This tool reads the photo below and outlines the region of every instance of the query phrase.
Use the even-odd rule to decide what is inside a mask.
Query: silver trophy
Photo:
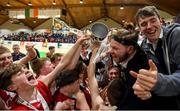
[[[92,42],[102,42],[106,37],[109,31],[109,29],[105,24],[98,22],[97,22],[93,24],[90,29],[92,40],[91,38]]]

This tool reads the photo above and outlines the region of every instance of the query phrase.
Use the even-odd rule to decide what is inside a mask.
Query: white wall
[[[31,33],[32,31],[29,27],[25,26],[22,24],[13,24],[8,21],[4,23],[5,24],[0,25],[0,36],[5,34],[16,33],[23,31],[24,32]]]
[[[10,23],[10,21],[5,22],[4,24],[0,25],[0,36],[12,33],[17,33],[23,31],[23,32],[32,33],[32,31],[34,32],[43,33],[41,32],[46,32],[47,30],[52,28],[52,19],[50,19],[48,20],[42,24],[37,27],[33,30],[28,27],[23,25],[24,24],[14,24]]]

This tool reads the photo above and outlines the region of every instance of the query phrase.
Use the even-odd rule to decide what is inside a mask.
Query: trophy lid
[[[91,30],[93,36],[98,39],[102,41],[105,37],[106,38],[107,35],[109,31],[108,25],[107,27],[105,24],[99,22],[95,22],[97,23],[93,24],[90,30]]]

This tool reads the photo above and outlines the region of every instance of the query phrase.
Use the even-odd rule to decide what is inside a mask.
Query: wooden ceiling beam
[[[67,12],[71,18],[72,21],[74,26],[77,28],[79,28],[74,18],[75,17],[73,17],[71,12],[67,6],[67,5],[64,0],[62,0],[62,1]],[[67,15],[66,14],[66,16],[67,16]]]
[[[108,15],[108,10],[106,2],[106,0],[103,0],[102,3],[103,3],[103,7],[101,7],[101,11],[102,17],[107,17]]]
[[[151,3],[150,4],[155,6],[159,9],[163,11],[170,13],[168,14],[177,15],[175,14],[179,13],[179,11],[175,10],[172,8],[168,8],[159,4],[159,2],[155,1],[147,0]]]
[[[3,11],[6,11],[5,7],[1,5],[0,6],[0,15],[7,16],[4,12],[3,14]]]
[[[28,7],[30,7],[27,3],[19,0],[13,0],[24,5]]]
[[[86,8],[91,7],[102,7],[105,5],[103,4],[67,4],[66,3],[66,8],[72,8],[83,7],[81,8],[88,7]],[[150,4],[134,4],[136,3],[132,4],[127,4],[117,3],[119,4],[111,3],[112,4],[106,3],[106,7],[118,7],[122,5],[124,6],[131,7],[142,7],[148,5]],[[52,5],[47,5],[45,6],[32,6],[32,8],[52,8]],[[9,7],[5,7],[5,8],[10,9],[15,9],[26,8],[24,7],[18,7],[13,6]],[[53,6],[53,8],[64,8],[65,6],[63,5],[55,5],[57,6]]]
[[[118,23],[123,27],[123,23],[119,21],[114,19],[113,17],[109,16],[107,17]]]
[[[5,7],[1,5],[0,4],[0,9],[4,9]]]
[[[27,23],[20,19],[18,19],[19,21],[20,22],[24,24],[26,27],[27,25],[30,29],[34,29],[33,28],[32,26],[27,24]]]
[[[1,25],[8,21],[10,19],[8,18],[6,19],[2,22],[0,24]]]
[[[97,18],[91,21],[93,22],[89,23],[91,22],[87,22],[87,24],[85,24],[79,28],[81,29],[97,21],[101,19],[102,18],[104,17],[99,17],[101,18]]]
[[[34,26],[32,29],[33,30],[37,27],[49,20],[51,18],[47,18],[49,19],[46,19],[42,22]]]

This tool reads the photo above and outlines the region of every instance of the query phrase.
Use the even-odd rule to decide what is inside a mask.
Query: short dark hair
[[[135,20],[138,25],[138,22],[139,18],[149,17],[152,16],[157,16],[160,20],[160,16],[159,12],[155,6],[146,6],[144,7],[139,9],[136,14],[135,16]]]
[[[56,47],[52,46],[49,46],[49,50],[54,49]]]
[[[57,87],[60,88],[61,88],[75,82],[75,81],[79,79],[79,72],[78,71],[74,69],[75,70],[66,70],[62,71],[60,75],[57,79]]]
[[[180,23],[180,13],[176,16],[175,16],[174,20],[175,18],[174,22],[176,23]]]
[[[114,34],[112,35],[112,39],[124,45],[131,46],[129,45],[137,46],[138,44],[137,45],[138,36],[138,32],[136,31],[131,32],[127,31],[123,31],[125,32]]]
[[[133,24],[129,23],[127,24],[125,24],[124,28],[127,30],[134,30],[135,28]]]
[[[56,54],[52,54],[54,55],[50,58],[51,62],[55,62],[58,58],[58,57],[62,57],[63,55],[59,53],[54,53]]]
[[[12,83],[11,79],[13,75],[17,74],[23,67],[26,67],[24,64],[12,63],[10,64],[4,68],[0,70],[0,89],[7,90],[8,86],[12,84]]]
[[[120,105],[118,104],[122,102],[120,101],[122,101],[125,94],[126,88],[125,82],[121,79],[116,79],[112,80],[108,85],[107,90],[107,96],[109,101],[112,106],[116,105],[116,106]]]
[[[81,61],[78,61],[77,66],[76,64],[75,71],[76,69],[79,74],[83,74],[83,82],[84,84],[87,77],[88,77],[87,72],[88,74],[87,69],[87,67],[85,63]]]
[[[40,69],[42,68],[46,61],[50,61],[50,59],[46,57],[42,57],[44,58],[39,58],[35,59],[32,61],[31,62],[31,67],[34,73],[36,73],[37,77],[38,77],[40,73]]]

